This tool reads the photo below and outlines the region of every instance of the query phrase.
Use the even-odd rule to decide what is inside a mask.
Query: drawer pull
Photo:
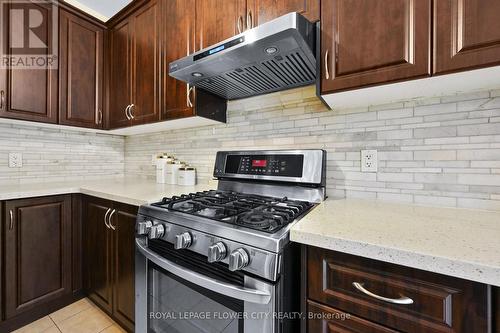
[[[354,282],[351,284],[359,291],[366,295],[376,299],[382,301],[393,304],[405,305],[409,305],[414,303],[414,301],[410,298],[403,296],[401,298],[397,299],[388,298],[381,296],[375,294],[371,292],[364,288],[362,283]]]

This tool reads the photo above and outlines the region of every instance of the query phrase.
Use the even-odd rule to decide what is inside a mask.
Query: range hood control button
[[[192,237],[190,233],[188,232],[187,232],[177,235],[176,236],[176,241],[174,247],[177,250],[182,249],[186,249],[190,247],[192,243]]]
[[[242,248],[239,248],[231,253],[229,259],[229,270],[231,271],[235,271],[240,270],[249,265],[249,257],[247,251]]]
[[[165,228],[163,224],[157,224],[153,226],[152,226],[149,231],[149,239],[157,239],[163,237],[165,233]]]
[[[217,262],[222,260],[226,257],[227,251],[226,247],[223,242],[218,242],[208,248],[208,262],[211,263]]]

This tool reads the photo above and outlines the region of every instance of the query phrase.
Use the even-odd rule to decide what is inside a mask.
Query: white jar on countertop
[[[162,156],[156,160],[156,177],[157,183],[164,184],[167,182],[167,164],[173,161],[173,157],[165,155]]]
[[[178,169],[177,178],[177,184],[183,186],[192,186],[196,185],[196,170],[194,167],[186,166],[185,166]]]
[[[167,160],[162,158],[158,158],[156,161],[156,182],[160,184],[164,184],[166,181],[166,172],[165,174],[166,168]]]
[[[166,165],[166,184],[170,184],[174,185],[177,184],[178,172],[179,169],[185,166],[185,163],[177,160],[171,160],[173,161],[168,161]]]

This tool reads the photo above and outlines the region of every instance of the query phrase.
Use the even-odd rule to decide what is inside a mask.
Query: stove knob
[[[163,237],[165,233],[165,228],[163,224],[157,224],[153,226],[152,226],[149,231],[149,236],[148,234],[149,239],[157,239]]]
[[[153,224],[151,221],[145,221],[143,222],[139,222],[137,225],[137,234],[140,235],[147,235],[149,232]]]
[[[186,249],[190,247],[192,243],[192,237],[190,233],[188,232],[187,232],[177,235],[176,236],[176,241],[174,247],[174,248],[178,250],[181,249]]]
[[[232,271],[236,271],[248,266],[249,262],[249,257],[247,251],[242,248],[239,248],[231,253],[229,259],[229,270]]]
[[[227,250],[225,245],[221,242],[218,242],[208,248],[208,262],[211,263],[217,262],[223,260],[226,256]]]

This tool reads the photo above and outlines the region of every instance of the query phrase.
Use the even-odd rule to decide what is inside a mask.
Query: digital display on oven
[[[252,166],[253,168],[258,167],[267,167],[267,160],[263,160],[257,159],[259,160],[252,160]]]
[[[285,177],[290,177],[301,178],[303,174],[304,155],[284,155],[228,155],[226,160],[225,173],[229,174],[252,175],[274,176]]]

